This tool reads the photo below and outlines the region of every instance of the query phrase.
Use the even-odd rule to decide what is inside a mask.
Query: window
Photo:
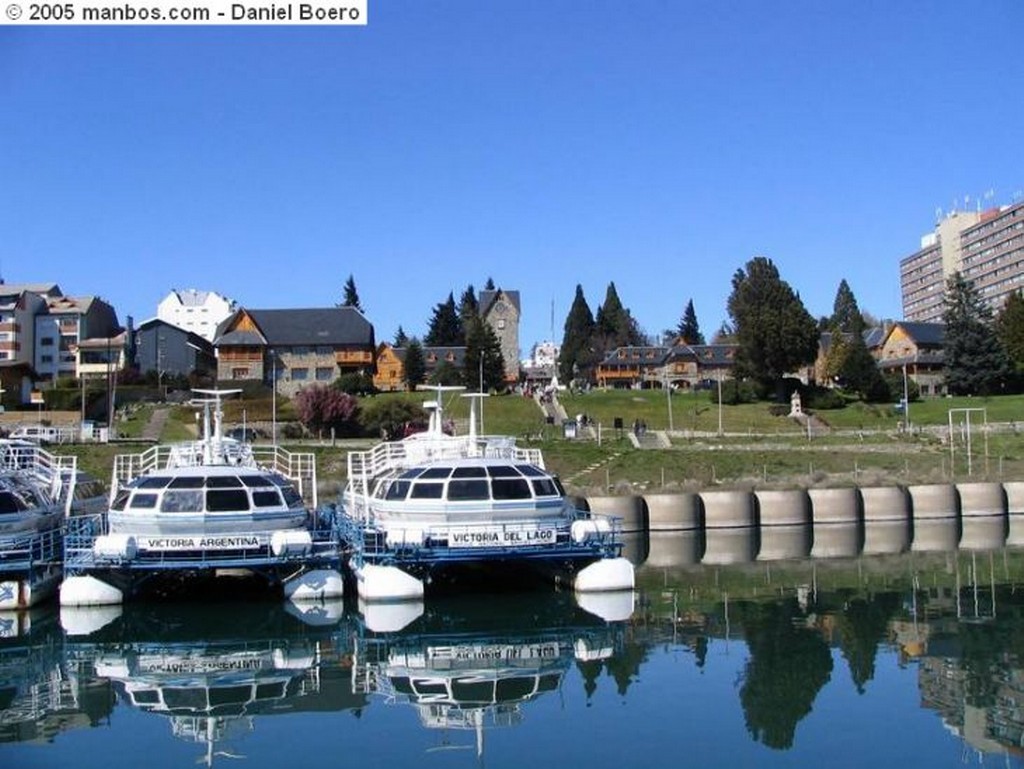
[[[294,381],[304,381],[308,380],[309,374],[309,370],[306,368],[292,368],[291,371],[291,379]]]
[[[315,347],[316,355],[333,355],[333,348],[329,346],[322,345]]]
[[[275,490],[261,490],[252,492],[253,503],[255,507],[273,507],[282,505],[280,494]]]
[[[292,354],[296,356],[308,355],[311,349],[307,346],[296,346],[292,348]]]
[[[451,501],[468,501],[485,500],[489,499],[489,493],[488,482],[485,480],[453,480],[449,482],[448,493],[448,499]]]
[[[42,355],[40,359],[42,363],[46,364],[53,363],[53,356],[51,355]]]
[[[410,499],[441,499],[444,487],[443,483],[431,482],[418,482],[413,485]]]
[[[244,489],[216,489],[206,491],[207,509],[212,512],[221,512],[244,511],[249,510],[249,497]]]
[[[248,368],[233,368],[231,371],[231,379],[238,380],[249,379],[250,377]]]
[[[530,487],[526,480],[522,478],[497,478],[492,481],[493,495],[495,500],[531,499],[531,494]]]
[[[335,369],[331,367],[316,367],[316,377],[317,381],[330,381],[333,377],[334,371]]]
[[[137,492],[132,496],[130,507],[134,509],[152,509],[156,507],[158,495],[154,493]]]
[[[168,490],[163,496],[160,507],[161,512],[201,512],[203,509],[203,493],[199,490],[188,490],[172,491]]]

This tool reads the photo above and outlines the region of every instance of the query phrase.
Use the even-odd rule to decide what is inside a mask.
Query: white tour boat
[[[34,442],[18,440],[0,440],[0,610],[24,609],[37,604],[54,593],[60,581],[61,538],[64,521],[73,501],[77,462],[75,456],[56,457]]]
[[[317,506],[314,455],[286,451],[277,446],[257,447],[222,436],[222,398],[237,391],[198,390],[193,404],[203,408],[203,434],[200,440],[152,447],[144,453],[116,456],[108,509],[97,515],[75,515],[69,518],[64,550],[65,578],[59,591],[62,606],[117,604],[141,591],[151,582],[180,584],[185,578],[243,574],[259,576],[269,587],[282,587],[286,597],[295,600],[318,600],[342,595],[338,540],[332,513]]]
[[[426,431],[348,454],[348,482],[342,502],[343,535],[350,550],[348,564],[355,577],[359,596],[366,600],[413,600],[422,598],[426,584],[438,578],[485,567],[495,577],[509,581],[518,579],[516,572],[533,572],[573,586],[579,592],[633,590],[634,567],[621,553],[619,520],[576,509],[557,478],[546,471],[540,450],[518,448],[513,437],[476,435],[476,406],[482,395],[472,393],[468,435],[447,435],[443,428],[442,396],[451,388],[437,388],[437,400],[426,402],[430,421]]]

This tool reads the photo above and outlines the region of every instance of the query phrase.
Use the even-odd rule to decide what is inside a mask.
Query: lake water
[[[787,552],[798,533],[756,533],[756,548],[734,532],[724,543],[677,532],[633,539],[629,551],[639,562],[638,589],[631,599],[579,604],[570,593],[540,592],[482,595],[373,610],[355,605],[322,606],[306,615],[275,603],[147,605],[62,615],[55,607],[7,619],[0,642],[0,767],[191,767],[204,764],[241,769],[324,767],[609,767],[722,766],[939,767],[1024,765],[1024,549],[932,551],[866,555],[844,556],[833,542],[812,558],[766,557]]]

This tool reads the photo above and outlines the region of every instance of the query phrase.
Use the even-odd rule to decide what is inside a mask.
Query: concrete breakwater
[[[1009,546],[1024,546],[1024,481],[1007,482],[974,482],[883,487],[775,490],[718,490],[665,494],[576,497],[576,504],[585,509],[622,518],[627,554],[637,565],[721,564],[803,558],[830,558],[915,551],[928,552],[963,550],[984,551]]]

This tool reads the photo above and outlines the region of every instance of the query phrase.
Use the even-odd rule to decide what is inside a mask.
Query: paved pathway
[[[152,412],[146,425],[141,432],[141,439],[159,442],[165,425],[170,414],[170,408],[162,407],[158,407]]]

